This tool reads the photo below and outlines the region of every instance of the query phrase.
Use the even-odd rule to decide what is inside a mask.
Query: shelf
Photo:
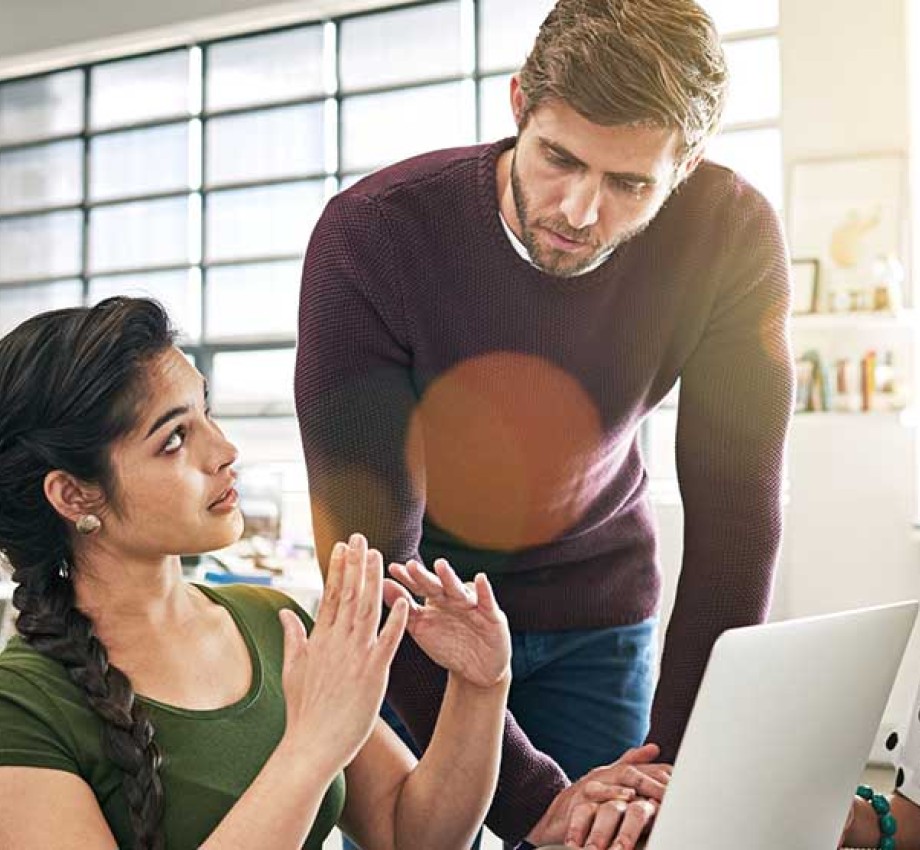
[[[895,313],[856,312],[852,313],[821,313],[797,314],[792,317],[795,329],[830,329],[851,328],[870,329],[875,328],[880,329],[903,328],[912,330],[918,328],[918,313],[913,310],[906,310]]]
[[[893,411],[859,411],[855,412],[841,411],[803,411],[795,413],[794,420],[796,424],[807,420],[826,421],[867,422],[878,422],[895,423],[903,427],[916,427],[918,423],[918,413],[916,409],[908,408],[903,410]]]

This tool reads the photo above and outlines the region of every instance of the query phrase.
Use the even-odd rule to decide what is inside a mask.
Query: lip
[[[563,236],[548,228],[543,228],[554,247],[558,250],[569,252],[575,252],[583,249],[587,246],[587,242],[573,240]]]
[[[208,504],[208,510],[219,511],[228,511],[234,509],[237,505],[239,501],[239,495],[235,487],[235,476],[232,483],[217,495],[215,499]]]
[[[231,487],[218,499],[207,507],[209,511],[221,513],[224,512],[229,512],[233,510],[237,507],[239,501],[239,497],[235,488]]]

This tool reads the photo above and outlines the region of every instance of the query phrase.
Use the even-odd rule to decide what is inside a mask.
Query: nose
[[[218,473],[229,466],[231,466],[238,460],[239,454],[237,447],[227,439],[218,425],[212,421],[211,423],[213,431],[213,442],[211,447],[209,467]]]
[[[573,178],[567,187],[565,195],[560,206],[560,210],[570,227],[576,230],[592,226],[597,223],[601,198],[601,185],[586,174],[579,174]]]

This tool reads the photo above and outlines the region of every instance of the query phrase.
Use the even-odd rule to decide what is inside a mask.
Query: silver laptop
[[[859,782],[917,613],[917,601],[729,630],[715,642],[675,764],[672,779],[647,845],[647,850],[826,850],[836,847],[856,786]]]

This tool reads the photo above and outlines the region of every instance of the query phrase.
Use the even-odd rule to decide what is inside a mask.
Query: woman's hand
[[[852,803],[838,847],[872,847],[877,846],[880,836],[878,825],[878,817],[870,803],[859,797],[854,796]]]
[[[310,747],[311,761],[333,776],[351,762],[369,737],[384,697],[390,665],[406,625],[409,605],[397,599],[382,630],[377,634],[381,611],[383,573],[382,556],[375,550],[368,551],[364,536],[353,534],[348,545],[338,542],[333,549],[323,596],[311,634],[308,639],[302,620],[291,610],[279,612],[284,631],[284,657],[282,681],[286,707],[286,727],[283,742],[302,752],[305,745]]]
[[[511,645],[507,619],[496,603],[490,584],[484,574],[478,574],[473,582],[463,584],[445,559],[436,559],[433,573],[415,561],[390,565],[389,571],[393,579],[386,579],[384,585],[384,599],[391,608],[402,599],[409,607],[408,632],[430,658],[452,674],[477,687],[488,688],[508,679],[510,675]],[[425,599],[423,605],[417,604],[410,593]]]
[[[652,762],[660,754],[657,745],[648,744],[629,750],[616,762],[594,769],[557,796],[527,837],[534,844],[564,843],[570,847],[582,847],[602,850],[619,845],[618,850],[632,850],[655,816],[671,775],[671,766]]]

